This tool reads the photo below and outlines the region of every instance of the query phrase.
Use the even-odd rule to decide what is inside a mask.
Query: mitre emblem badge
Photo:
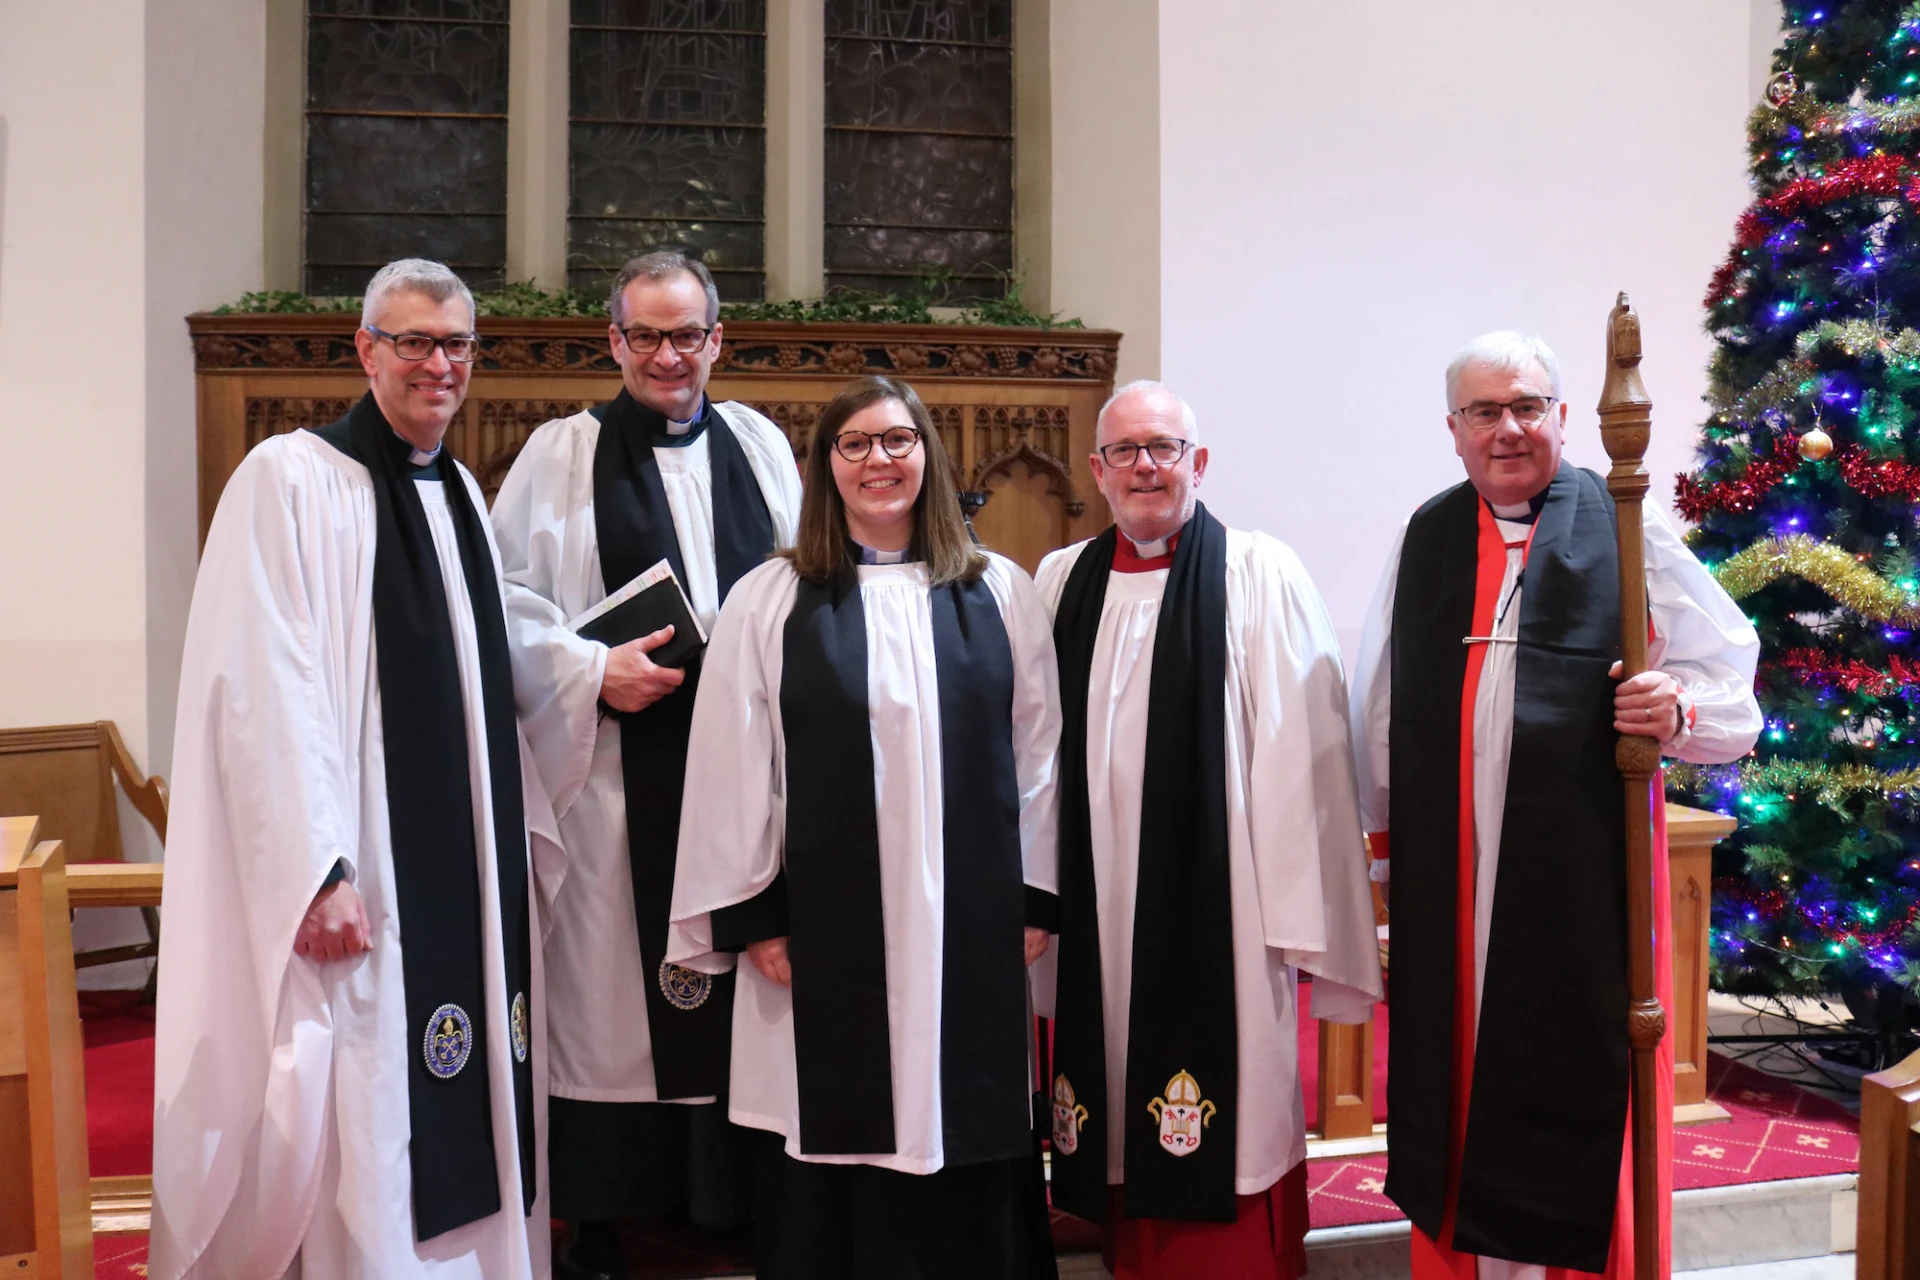
[[[1052,1120],[1052,1141],[1054,1153],[1068,1157],[1077,1151],[1080,1127],[1089,1119],[1085,1107],[1077,1104],[1075,1092],[1064,1073],[1056,1076],[1053,1087]]]
[[[1201,1143],[1203,1130],[1217,1112],[1216,1104],[1203,1098],[1197,1080],[1182,1069],[1168,1081],[1164,1096],[1157,1096],[1148,1103],[1149,1112],[1159,1124],[1159,1142],[1163,1149],[1176,1156],[1185,1156],[1197,1150]]]

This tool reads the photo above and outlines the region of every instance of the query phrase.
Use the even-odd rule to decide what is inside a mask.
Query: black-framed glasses
[[[1455,410],[1455,415],[1471,431],[1488,431],[1497,427],[1507,413],[1511,413],[1517,425],[1526,431],[1536,429],[1545,421],[1551,409],[1558,402],[1556,397],[1526,396],[1505,402],[1477,401]]]
[[[1097,451],[1107,466],[1122,469],[1133,467],[1143,449],[1157,466],[1170,467],[1178,464],[1193,443],[1189,440],[1171,437],[1161,437],[1143,443],[1124,441],[1099,447]]]
[[[644,327],[621,330],[623,339],[630,350],[639,355],[650,355],[656,352],[664,340],[675,352],[685,355],[695,354],[705,345],[713,329],[695,327],[681,328],[666,332]]]
[[[365,325],[365,329],[377,338],[391,342],[398,356],[409,361],[422,361],[428,359],[437,347],[444,351],[449,361],[457,363],[472,363],[478,356],[480,340],[474,335],[458,335],[442,337],[418,333],[390,333],[372,325]]]
[[[880,433],[843,431],[834,438],[833,447],[842,458],[850,462],[861,462],[868,458],[876,442],[889,457],[899,459],[909,455],[922,439],[918,428],[897,426]]]

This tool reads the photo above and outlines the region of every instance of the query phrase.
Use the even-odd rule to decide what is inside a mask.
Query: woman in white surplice
[[[1050,1257],[1043,1186],[1032,1146],[1024,968],[1045,950],[1056,890],[1054,759],[1060,725],[1050,622],[1030,579],[1015,564],[972,545],[959,508],[953,467],[917,394],[895,379],[853,382],[824,411],[807,461],[798,545],[740,580],[722,608],[707,654],[691,733],[668,959],[719,972],[743,949],[732,1037],[730,1119],[784,1136],[761,1265],[784,1276],[1027,1276]]]

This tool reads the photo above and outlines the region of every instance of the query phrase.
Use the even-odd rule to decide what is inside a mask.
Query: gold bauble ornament
[[[1832,438],[1819,427],[1814,427],[1800,437],[1798,443],[1798,450],[1801,457],[1810,461],[1818,461],[1824,459],[1831,453],[1833,446]]]

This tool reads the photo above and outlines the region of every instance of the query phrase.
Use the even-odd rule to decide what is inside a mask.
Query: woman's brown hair
[[[846,385],[822,411],[803,464],[803,499],[796,544],[780,554],[789,560],[800,577],[817,584],[831,581],[852,569],[844,502],[834,479],[831,459],[836,438],[849,419],[866,408],[891,399],[902,404],[920,434],[925,456],[921,489],[913,509],[914,526],[909,548],[911,559],[924,562],[933,585],[977,580],[986,567],[986,557],[973,543],[960,506],[954,466],[924,404],[908,382],[882,376],[868,376]]]

